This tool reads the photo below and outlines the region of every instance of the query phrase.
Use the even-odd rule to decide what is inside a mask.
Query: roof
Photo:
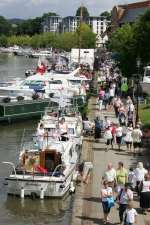
[[[119,22],[120,23],[128,23],[136,21],[138,18],[139,17],[146,12],[148,8],[147,7],[143,7],[141,8],[130,8],[125,11],[124,15]]]
[[[150,0],[146,1],[136,2],[135,3],[120,5],[114,7],[113,10],[117,16],[117,18],[116,18],[119,23],[133,22],[141,15],[145,13],[148,8],[150,8]]]

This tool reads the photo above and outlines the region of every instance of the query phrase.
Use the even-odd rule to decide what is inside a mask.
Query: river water
[[[15,196],[7,196],[7,186],[5,185],[4,178],[10,173],[11,169],[8,165],[0,164],[0,225],[56,225],[69,225],[71,219],[72,197],[68,195],[63,200],[57,199],[47,199],[43,200],[35,199],[33,200],[29,198],[21,199]],[[17,158],[19,153],[21,142],[22,136],[24,129],[29,130],[35,129],[38,121],[36,120],[31,120],[29,121],[23,121],[18,123],[8,124],[0,124],[0,162],[6,161],[10,161],[17,164]],[[26,69],[32,69],[36,67],[38,60],[24,57],[19,57],[6,54],[0,54],[0,81],[8,80],[9,79],[19,77],[24,77]]]

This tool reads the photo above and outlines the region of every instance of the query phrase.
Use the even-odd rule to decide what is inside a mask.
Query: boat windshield
[[[72,85],[76,85],[81,84],[81,80],[69,80],[71,84]]]
[[[150,67],[146,67],[145,70],[144,76],[149,77],[150,77]]]
[[[50,83],[48,84],[62,84],[62,81],[60,80],[53,80],[48,82]]]
[[[39,86],[45,86],[45,82],[44,81],[36,80],[27,80],[23,82],[22,85],[28,86],[32,85]]]

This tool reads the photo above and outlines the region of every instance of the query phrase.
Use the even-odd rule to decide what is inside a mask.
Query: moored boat
[[[74,190],[73,182],[75,178],[77,173],[76,169],[79,158],[80,152],[80,146],[82,143],[81,137],[82,129],[82,121],[80,120],[80,116],[72,112],[70,115],[67,111],[65,118],[68,125],[68,133],[66,138],[62,139],[61,133],[59,136],[60,127],[58,127],[59,113],[56,114],[47,110],[45,115],[40,122],[44,128],[45,135],[42,144],[42,150],[39,144],[38,146],[39,139],[37,138],[39,134],[34,136],[34,142],[30,143],[28,141],[27,145],[22,145],[22,149],[20,153],[18,166],[16,166],[11,162],[2,162],[10,165],[14,168],[12,172],[8,177],[5,178],[8,184],[8,194],[20,195],[21,198],[34,195],[42,199],[46,197],[63,197],[68,190]]]

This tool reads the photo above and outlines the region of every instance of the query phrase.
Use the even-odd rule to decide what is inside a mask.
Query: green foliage
[[[135,24],[135,29],[136,43],[136,47],[138,54],[142,60],[142,61],[145,65],[150,62],[150,9],[148,10],[147,10],[145,14],[141,16],[140,20]]]
[[[42,19],[44,19],[50,16],[57,16],[59,15],[54,12],[47,12],[49,13],[44,13],[42,17]]]
[[[140,117],[143,124],[144,125],[149,125],[150,126],[149,114],[150,110],[150,105],[141,105],[139,111]]]
[[[117,29],[117,31],[113,33],[109,41],[108,46],[109,50],[110,50],[117,53],[119,57],[118,62],[120,68],[121,68],[123,75],[127,76],[128,77],[136,73],[137,71],[136,64],[136,60],[139,56],[142,62],[142,67],[150,63],[150,40],[149,42],[150,34],[150,9],[138,19],[137,22],[131,25],[127,24]]]
[[[89,13],[87,8],[83,6],[82,6],[78,8],[76,12],[76,16],[81,16],[81,9],[82,11],[83,20],[86,21],[86,20],[89,16]]]
[[[136,42],[134,30],[134,26],[130,25],[131,24],[127,24],[121,27],[122,28],[117,29],[117,31],[113,33],[111,39],[109,40],[108,47],[111,51],[119,53],[119,58],[118,62],[120,69],[121,69],[124,76],[129,77],[136,72],[136,59],[137,55],[135,46],[136,44]]]
[[[23,34],[32,36],[32,35],[41,33],[42,29],[42,21],[41,17],[38,17],[34,19],[29,19],[19,24],[17,28],[17,34],[19,35],[23,35]]]
[[[78,36],[78,46],[80,46],[82,48],[95,48],[96,38],[96,34],[93,33],[91,29],[87,24],[83,23],[81,24],[80,24],[76,31],[76,32]],[[80,41],[81,43],[81,44],[79,43]]]
[[[8,20],[7,20],[2,16],[0,16],[0,36],[3,35],[9,35],[11,31],[11,25]]]
[[[0,38],[0,46],[2,46],[6,47],[8,43],[7,38],[5,35],[1,35]]]
[[[5,45],[7,44],[9,46],[16,45],[14,44],[21,46],[30,46],[34,48],[45,47],[51,47],[59,49],[62,49],[66,51],[70,51],[72,47],[73,48],[78,48],[79,30],[78,28],[77,32],[73,33],[69,32],[58,34],[48,32],[41,34],[36,34],[32,36],[26,35],[14,35],[10,36],[5,40],[8,41],[4,43],[4,40],[0,42],[1,43]],[[94,48],[95,46],[96,36],[86,24],[82,24],[81,28],[82,42],[81,48]]]
[[[105,17],[109,20],[111,19],[111,12],[105,11],[101,13],[100,16],[104,16]]]

